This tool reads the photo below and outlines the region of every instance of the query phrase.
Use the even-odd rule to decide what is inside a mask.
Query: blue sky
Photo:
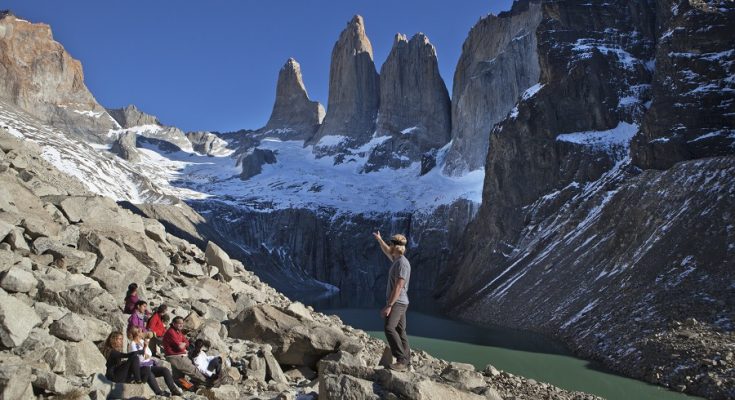
[[[484,15],[510,9],[511,0],[418,1],[358,0],[296,0],[240,1],[138,0],[116,1],[84,0],[55,1],[47,0],[3,0],[0,7],[11,10],[22,19],[50,24],[55,38],[76,58],[82,61],[86,83],[101,105],[117,108],[131,103],[158,117],[163,123],[187,130],[206,130],[229,131],[245,128],[255,129],[265,124],[272,108],[278,71],[290,56],[300,62],[306,87],[311,98],[327,106],[329,65],[331,50],[339,34],[354,14],[363,14],[378,70],[390,51],[395,33],[400,32],[410,36],[417,32],[425,32],[437,49],[441,73],[451,93],[451,82],[462,44],[470,28]]]

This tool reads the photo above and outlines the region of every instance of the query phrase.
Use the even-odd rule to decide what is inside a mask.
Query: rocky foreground
[[[125,289],[131,281],[141,286],[141,297],[155,305],[166,303],[175,315],[184,316],[189,337],[208,339],[212,344],[212,351],[242,362],[240,369],[228,367],[223,386],[185,393],[186,399],[309,399],[376,399],[380,398],[431,399],[591,399],[595,396],[571,392],[502,372],[488,365],[481,373],[469,365],[442,361],[418,350],[414,355],[412,372],[398,373],[385,369],[384,343],[342,323],[338,317],[321,314],[278,293],[211,242],[205,251],[168,233],[160,222],[136,215],[107,198],[91,194],[76,179],[61,173],[41,158],[39,148],[31,141],[21,141],[0,130],[0,283],[0,391],[5,399],[55,398],[92,399],[154,396],[146,385],[114,384],[104,379],[105,361],[97,346],[113,330],[125,330],[126,316],[120,312]]]

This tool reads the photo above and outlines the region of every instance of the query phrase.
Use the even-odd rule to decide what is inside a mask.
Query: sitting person
[[[131,283],[128,288],[126,295],[124,299],[124,304],[123,313],[130,314],[134,313],[136,304],[140,300],[137,293],[138,285],[135,283]]]
[[[139,299],[136,303],[134,311],[131,315],[128,320],[128,324],[127,331],[131,330],[131,328],[135,327],[141,330],[146,338],[148,339],[152,337],[152,333],[147,330],[146,324],[147,316],[146,318],[147,302]]]
[[[155,377],[163,377],[166,384],[171,393],[175,395],[182,395],[182,392],[178,389],[174,383],[171,372],[168,368],[158,365],[157,360],[153,357],[149,347],[148,340],[144,338],[140,329],[136,327],[132,327],[128,332],[128,337],[129,341],[128,348],[129,352],[144,352],[138,356],[141,373],[141,377],[147,380],[149,385],[156,395],[166,395],[166,393],[162,392]]]
[[[222,369],[222,358],[219,356],[208,356],[204,350],[206,348],[210,348],[210,344],[207,340],[197,339],[195,342],[194,347],[189,355],[196,367],[203,375],[207,377],[209,382],[212,383],[220,377]]]
[[[166,360],[171,363],[175,376],[185,375],[201,383],[205,383],[207,381],[205,376],[200,372],[187,355],[187,350],[190,343],[182,331],[184,322],[182,317],[177,316],[173,320],[170,327],[165,333],[163,337],[163,348],[166,356]]]
[[[162,345],[162,338],[166,330],[166,326],[163,320],[167,312],[167,306],[164,304],[160,304],[154,314],[149,318],[146,324],[147,329],[153,334],[150,343],[150,348],[154,356],[156,356],[158,352],[158,347]]]
[[[122,383],[131,382],[138,383],[142,383],[140,365],[140,361],[138,355],[143,353],[139,351],[123,353],[123,336],[121,332],[113,331],[107,338],[102,347],[101,351],[106,360],[106,370],[105,377],[113,382]]]

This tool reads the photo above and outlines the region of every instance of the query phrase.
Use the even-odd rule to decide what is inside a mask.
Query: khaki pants
[[[202,382],[206,382],[206,377],[200,372],[198,370],[191,360],[185,355],[166,356],[166,360],[171,364],[175,378],[179,378],[181,375],[185,375],[195,380]]]

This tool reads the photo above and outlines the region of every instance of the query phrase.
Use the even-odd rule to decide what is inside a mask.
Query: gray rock
[[[87,377],[99,372],[105,370],[106,361],[95,344],[88,340],[83,340],[79,342],[67,342],[65,346],[66,348],[66,376],[72,375],[82,377]]]
[[[151,271],[138,261],[133,255],[110,240],[100,236],[95,233],[84,234],[80,242],[80,249],[96,252],[100,260],[92,273],[91,277],[98,281],[101,285],[111,293],[117,296],[124,294],[130,282],[144,283]]]
[[[222,386],[211,388],[207,388],[202,391],[202,393],[207,399],[212,400],[237,400],[243,398],[239,390],[236,386],[232,385],[222,385]]]
[[[452,145],[446,156],[444,172],[453,175],[485,167],[485,160],[489,145],[490,132],[495,124],[506,117],[524,91],[538,82],[540,75],[536,35],[536,30],[542,18],[540,1],[521,2],[510,12],[484,17],[473,27],[463,45],[462,52],[455,71],[452,98]]]
[[[57,373],[64,373],[66,369],[66,347],[64,342],[49,334],[48,329],[38,327],[31,330],[27,338],[22,345],[13,349],[14,353],[22,357],[25,363],[40,363],[48,365],[51,371]]]
[[[140,161],[140,155],[136,147],[137,139],[137,133],[130,131],[126,131],[121,133],[119,137],[114,141],[110,151],[119,156],[119,157],[132,163],[136,163]]]
[[[187,132],[186,135],[187,139],[191,142],[194,151],[211,156],[224,155],[230,152],[227,147],[228,143],[212,132],[201,131],[197,132]]]
[[[66,378],[48,371],[40,369],[33,369],[33,375],[37,376],[33,382],[33,386],[55,394],[65,394],[70,392],[75,389],[75,386]]]
[[[361,16],[355,15],[342,32],[332,51],[330,70],[328,105],[326,115],[319,129],[309,143],[318,145],[319,141],[326,136],[337,135],[348,135],[352,142],[347,144],[359,144],[367,142],[373,133],[379,104],[379,77],[373,61],[373,52],[371,44],[365,33],[364,21]]]
[[[12,267],[5,272],[0,282],[0,286],[7,291],[26,293],[35,288],[38,282],[31,272],[16,267]]]
[[[0,397],[4,399],[23,400],[31,400],[35,398],[31,384],[32,378],[32,371],[30,366],[18,362],[14,363],[4,363],[0,364]]]
[[[250,358],[246,375],[248,378],[253,379],[257,381],[265,382],[267,374],[267,367],[265,359],[256,355],[255,355]]]
[[[450,140],[451,126],[451,105],[448,92],[439,72],[435,48],[424,34],[418,33],[408,41],[405,35],[397,34],[391,51],[380,72],[380,106],[375,130],[377,136],[390,136],[389,140],[376,147],[370,155],[365,167],[365,171],[374,171],[386,166],[393,168],[404,168],[415,162],[420,161],[425,153],[442,147]]]
[[[266,363],[266,381],[269,378],[276,382],[287,383],[288,381],[281,368],[281,367],[274,357],[270,351],[263,351],[263,357]]]
[[[82,340],[87,336],[86,331],[86,321],[80,316],[71,312],[52,323],[48,331],[55,336],[68,341],[78,342]]]
[[[0,341],[6,347],[15,347],[21,345],[28,336],[31,330],[42,322],[34,310],[23,302],[10,295],[6,294],[4,291],[0,291]]]
[[[24,254],[30,251],[30,248],[23,235],[23,228],[16,227],[11,231],[9,232],[5,238],[6,243],[10,244],[12,250],[20,253]]]
[[[205,255],[206,262],[218,268],[221,274],[225,279],[226,281],[230,281],[234,275],[234,268],[229,256],[218,246],[214,243],[210,241],[207,244]]]
[[[15,226],[6,222],[2,220],[0,220],[0,242],[2,242],[9,233],[15,229]]]
[[[333,375],[329,375],[321,376],[319,380],[319,400],[341,399],[350,400],[377,400],[381,398],[375,391],[373,382],[348,375]]]
[[[143,219],[144,227],[145,234],[150,238],[155,241],[159,243],[167,243],[166,236],[167,236],[165,228],[161,223],[157,221],[152,219],[147,218]]]
[[[441,400],[446,399],[469,400],[485,400],[484,397],[471,392],[463,391],[448,385],[433,381],[425,377],[408,372],[396,372],[388,370],[378,370],[376,373],[378,381],[383,388],[399,396],[407,398],[425,400]]]
[[[314,367],[321,357],[336,351],[340,343],[346,339],[342,332],[334,328],[307,321],[301,321],[269,305],[259,305],[242,312],[231,324],[229,334],[234,338],[255,340],[273,345],[273,353],[280,364],[289,365]]]
[[[245,154],[240,158],[239,162],[241,165],[241,171],[240,178],[246,180],[261,173],[263,165],[268,164],[274,164],[277,162],[276,153],[271,150],[255,148]]]
[[[120,109],[107,109],[107,110],[111,117],[115,119],[123,128],[130,128],[145,125],[161,125],[160,121],[154,116],[145,113],[139,110],[136,106],[132,104]]]
[[[302,303],[297,302],[290,303],[286,309],[286,312],[302,320],[308,320],[312,321],[314,320],[310,312]]]
[[[299,63],[291,57],[280,70],[277,85],[275,101],[271,115],[265,127],[260,130],[264,135],[278,137],[284,140],[307,140],[315,133],[325,114],[324,108],[318,102],[310,100],[303,82]]]
[[[126,230],[142,234],[146,231],[141,217],[121,208],[110,198],[98,196],[77,196],[67,198],[60,203],[60,207],[71,223],[83,222],[86,228],[100,232],[106,232],[117,233]],[[110,224],[110,221],[115,221],[115,224]]]
[[[442,371],[441,376],[444,380],[450,383],[451,385],[463,390],[470,390],[481,387],[486,385],[485,381],[481,373],[474,371],[474,367],[465,365],[456,365],[453,363]]]

